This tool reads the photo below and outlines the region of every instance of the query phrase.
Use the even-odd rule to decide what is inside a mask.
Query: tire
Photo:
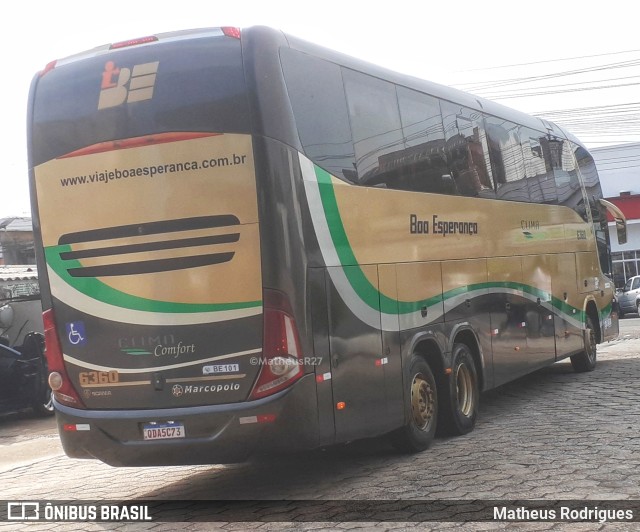
[[[584,336],[584,351],[570,357],[572,366],[575,372],[589,372],[594,370],[596,366],[597,352],[597,345],[596,330],[593,321],[590,316],[587,316],[586,321],[586,330]]]
[[[53,416],[55,412],[53,402],[53,398],[51,390],[47,387],[46,395],[44,401],[33,404],[32,407],[36,415],[43,417]]]
[[[452,372],[446,380],[443,396],[440,402],[439,421],[443,433],[452,436],[467,434],[473,430],[478,415],[480,394],[477,368],[470,350],[466,344],[456,343],[453,348],[452,359]]]
[[[428,448],[431,444],[435,436],[437,426],[438,396],[435,378],[427,362],[422,357],[414,356],[411,361],[407,389],[405,393],[405,405],[408,420],[407,424],[391,434],[391,442],[400,451],[410,453],[420,452]]]

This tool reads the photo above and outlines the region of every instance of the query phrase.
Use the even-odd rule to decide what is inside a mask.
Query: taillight
[[[241,32],[240,28],[236,27],[221,27],[222,33],[226,36],[235,38],[240,39],[241,37]]]
[[[42,77],[55,68],[58,60],[54,60],[47,64],[44,69],[40,71],[39,76]]]
[[[302,354],[296,325],[289,305],[286,296],[278,292],[265,290],[264,297],[263,332],[263,348],[260,372],[249,399],[258,399],[275,393],[291,385],[303,375]]]
[[[127,47],[136,46],[141,44],[145,44],[158,41],[158,38],[155,36],[144,36],[146,37],[137,38],[119,42],[111,44],[109,48],[112,50],[119,49]]]
[[[85,408],[66,371],[63,358],[63,351],[56,331],[54,314],[52,308],[43,312],[43,320],[46,350],[45,353],[49,374],[48,382],[56,398],[60,403],[77,408]]]

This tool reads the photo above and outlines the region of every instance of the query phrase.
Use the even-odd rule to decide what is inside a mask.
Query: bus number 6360
[[[119,382],[119,375],[117,371],[114,370],[110,371],[101,371],[79,372],[79,381],[82,386],[91,386],[112,384]]]

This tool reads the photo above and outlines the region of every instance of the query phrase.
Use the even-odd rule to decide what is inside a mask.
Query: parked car
[[[619,310],[619,317],[621,318],[628,313],[638,313],[640,316],[640,276],[635,276],[628,279],[621,293],[617,295]]]
[[[53,415],[54,411],[51,391],[47,382],[47,367],[44,352],[44,336],[38,332],[31,332],[25,335],[22,345],[12,347],[0,342],[0,413],[7,413],[29,408],[33,409],[37,415],[46,416]]]

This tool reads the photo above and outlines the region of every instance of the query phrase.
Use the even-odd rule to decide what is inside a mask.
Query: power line
[[[628,53],[640,52],[638,49],[621,51],[599,54],[554,59],[506,65],[487,67],[457,71],[462,73],[467,72],[474,72],[516,67],[558,62],[592,58],[597,57],[601,57],[613,55],[618,55]]]
[[[625,68],[640,66],[640,59],[632,59],[624,62],[593,66],[584,68],[544,74],[497,80],[493,80],[482,82],[474,82],[460,83],[456,85],[467,90],[483,90],[491,88],[528,83],[562,77],[572,76],[612,69]]]
[[[632,83],[580,88],[570,88],[554,90],[541,90],[537,92],[522,92],[514,94],[508,94],[502,95],[498,93],[496,94],[490,94],[482,97],[494,100],[499,100],[549,95],[576,92],[581,92],[595,90],[607,89],[624,87],[640,85],[640,82]]]
[[[475,80],[471,82],[455,84],[458,88],[472,92],[482,97],[496,101],[528,98],[532,99],[563,94],[588,94],[598,90],[602,94],[611,94],[613,98],[621,98],[610,91],[622,91],[640,85],[640,58],[632,58],[527,76],[516,76],[484,81]],[[606,145],[619,144],[640,138],[640,101],[632,101],[605,105],[595,105],[565,109],[551,109],[530,114],[554,122],[578,136],[584,143]],[[489,71],[534,65],[558,63],[575,60],[593,59],[640,52],[636,49],[607,53],[539,61],[468,70],[467,72]],[[626,75],[611,76],[606,74],[625,68]],[[584,80],[585,76],[593,78]]]

